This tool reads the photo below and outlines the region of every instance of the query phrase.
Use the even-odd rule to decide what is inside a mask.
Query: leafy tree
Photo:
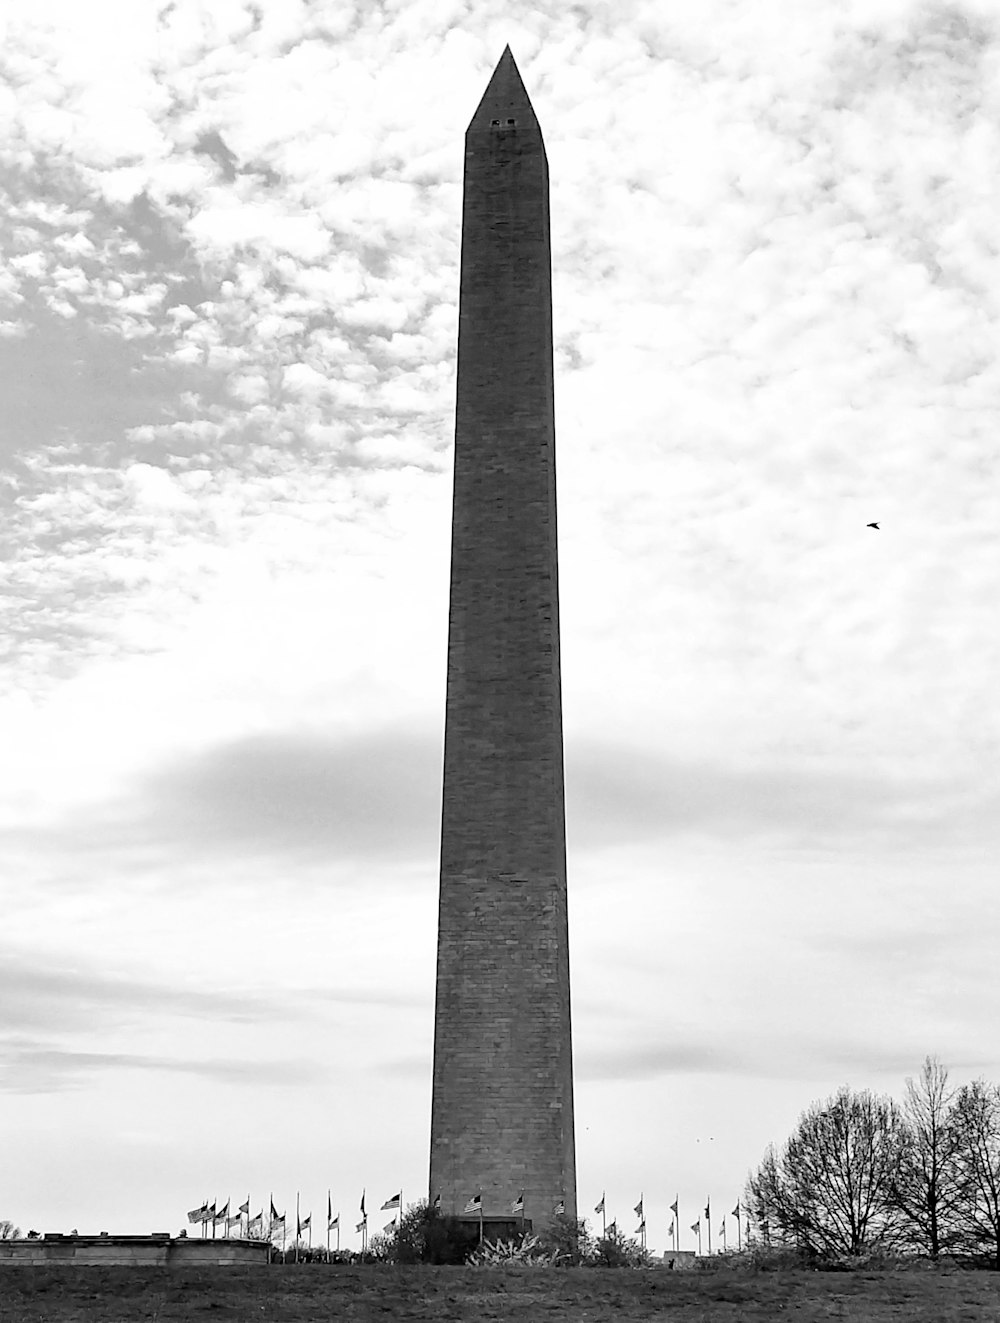
[[[888,1248],[897,1240],[901,1218],[891,1199],[891,1185],[900,1149],[901,1115],[894,1101],[864,1091],[855,1093],[845,1086],[824,1102],[813,1103],[801,1117],[796,1130],[779,1153],[772,1146],[748,1183],[747,1202],[759,1235],[767,1242],[795,1246],[811,1256],[856,1256],[878,1248]]]
[[[590,1265],[598,1267],[619,1267],[638,1268],[648,1266],[650,1259],[649,1253],[635,1239],[626,1237],[621,1231],[613,1230],[594,1240],[592,1254],[587,1260]]]
[[[442,1214],[424,1199],[409,1206],[397,1225],[391,1231],[371,1237],[368,1248],[369,1256],[382,1261],[404,1263],[461,1264],[478,1245],[478,1226],[465,1220]]]
[[[1000,1268],[1000,1089],[980,1079],[959,1090],[954,1109],[959,1175],[958,1205],[961,1216],[961,1241],[966,1248],[988,1252],[995,1267]]]
[[[906,1241],[935,1260],[942,1251],[954,1248],[959,1240],[958,1207],[960,1193],[959,1134],[953,1113],[954,1090],[948,1088],[948,1072],[936,1057],[927,1056],[918,1081],[907,1078],[897,1165],[891,1184],[891,1200],[904,1219]]]
[[[595,1243],[588,1230],[586,1221],[563,1214],[555,1216],[538,1234],[537,1238],[542,1252],[555,1255],[554,1262],[560,1266],[575,1266],[589,1261],[593,1256]]]

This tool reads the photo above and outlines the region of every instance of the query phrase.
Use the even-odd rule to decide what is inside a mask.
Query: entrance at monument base
[[[481,1219],[482,1225],[482,1240],[492,1242],[517,1240],[524,1234],[530,1234],[532,1230],[532,1219],[522,1219],[512,1216],[485,1216]],[[480,1217],[465,1215],[455,1219],[466,1225],[479,1241]]]

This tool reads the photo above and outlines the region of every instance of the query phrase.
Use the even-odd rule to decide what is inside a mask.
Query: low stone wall
[[[670,1250],[663,1253],[662,1263],[664,1267],[674,1270],[694,1270],[697,1265],[697,1256],[695,1251],[678,1251]]]
[[[0,1241],[0,1265],[45,1265],[196,1266],[251,1264],[267,1264],[269,1248],[265,1242],[237,1239],[207,1239],[179,1237],[155,1233],[147,1236],[93,1236],[49,1234],[39,1238]]]

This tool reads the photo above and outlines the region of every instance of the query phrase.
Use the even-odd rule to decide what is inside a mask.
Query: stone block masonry
[[[484,1216],[503,1217],[523,1189],[526,1217],[538,1228],[551,1218],[560,1200],[571,1217],[576,1211],[559,631],[548,170],[541,130],[508,47],[500,61],[466,133],[460,292],[455,461],[430,1174],[430,1195],[446,1213],[461,1214],[468,1200],[481,1193]]]

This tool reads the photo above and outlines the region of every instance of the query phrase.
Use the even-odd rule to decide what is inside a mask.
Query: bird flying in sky
[[[866,525],[868,528],[872,528],[878,530],[879,526],[878,522],[871,522]]]

